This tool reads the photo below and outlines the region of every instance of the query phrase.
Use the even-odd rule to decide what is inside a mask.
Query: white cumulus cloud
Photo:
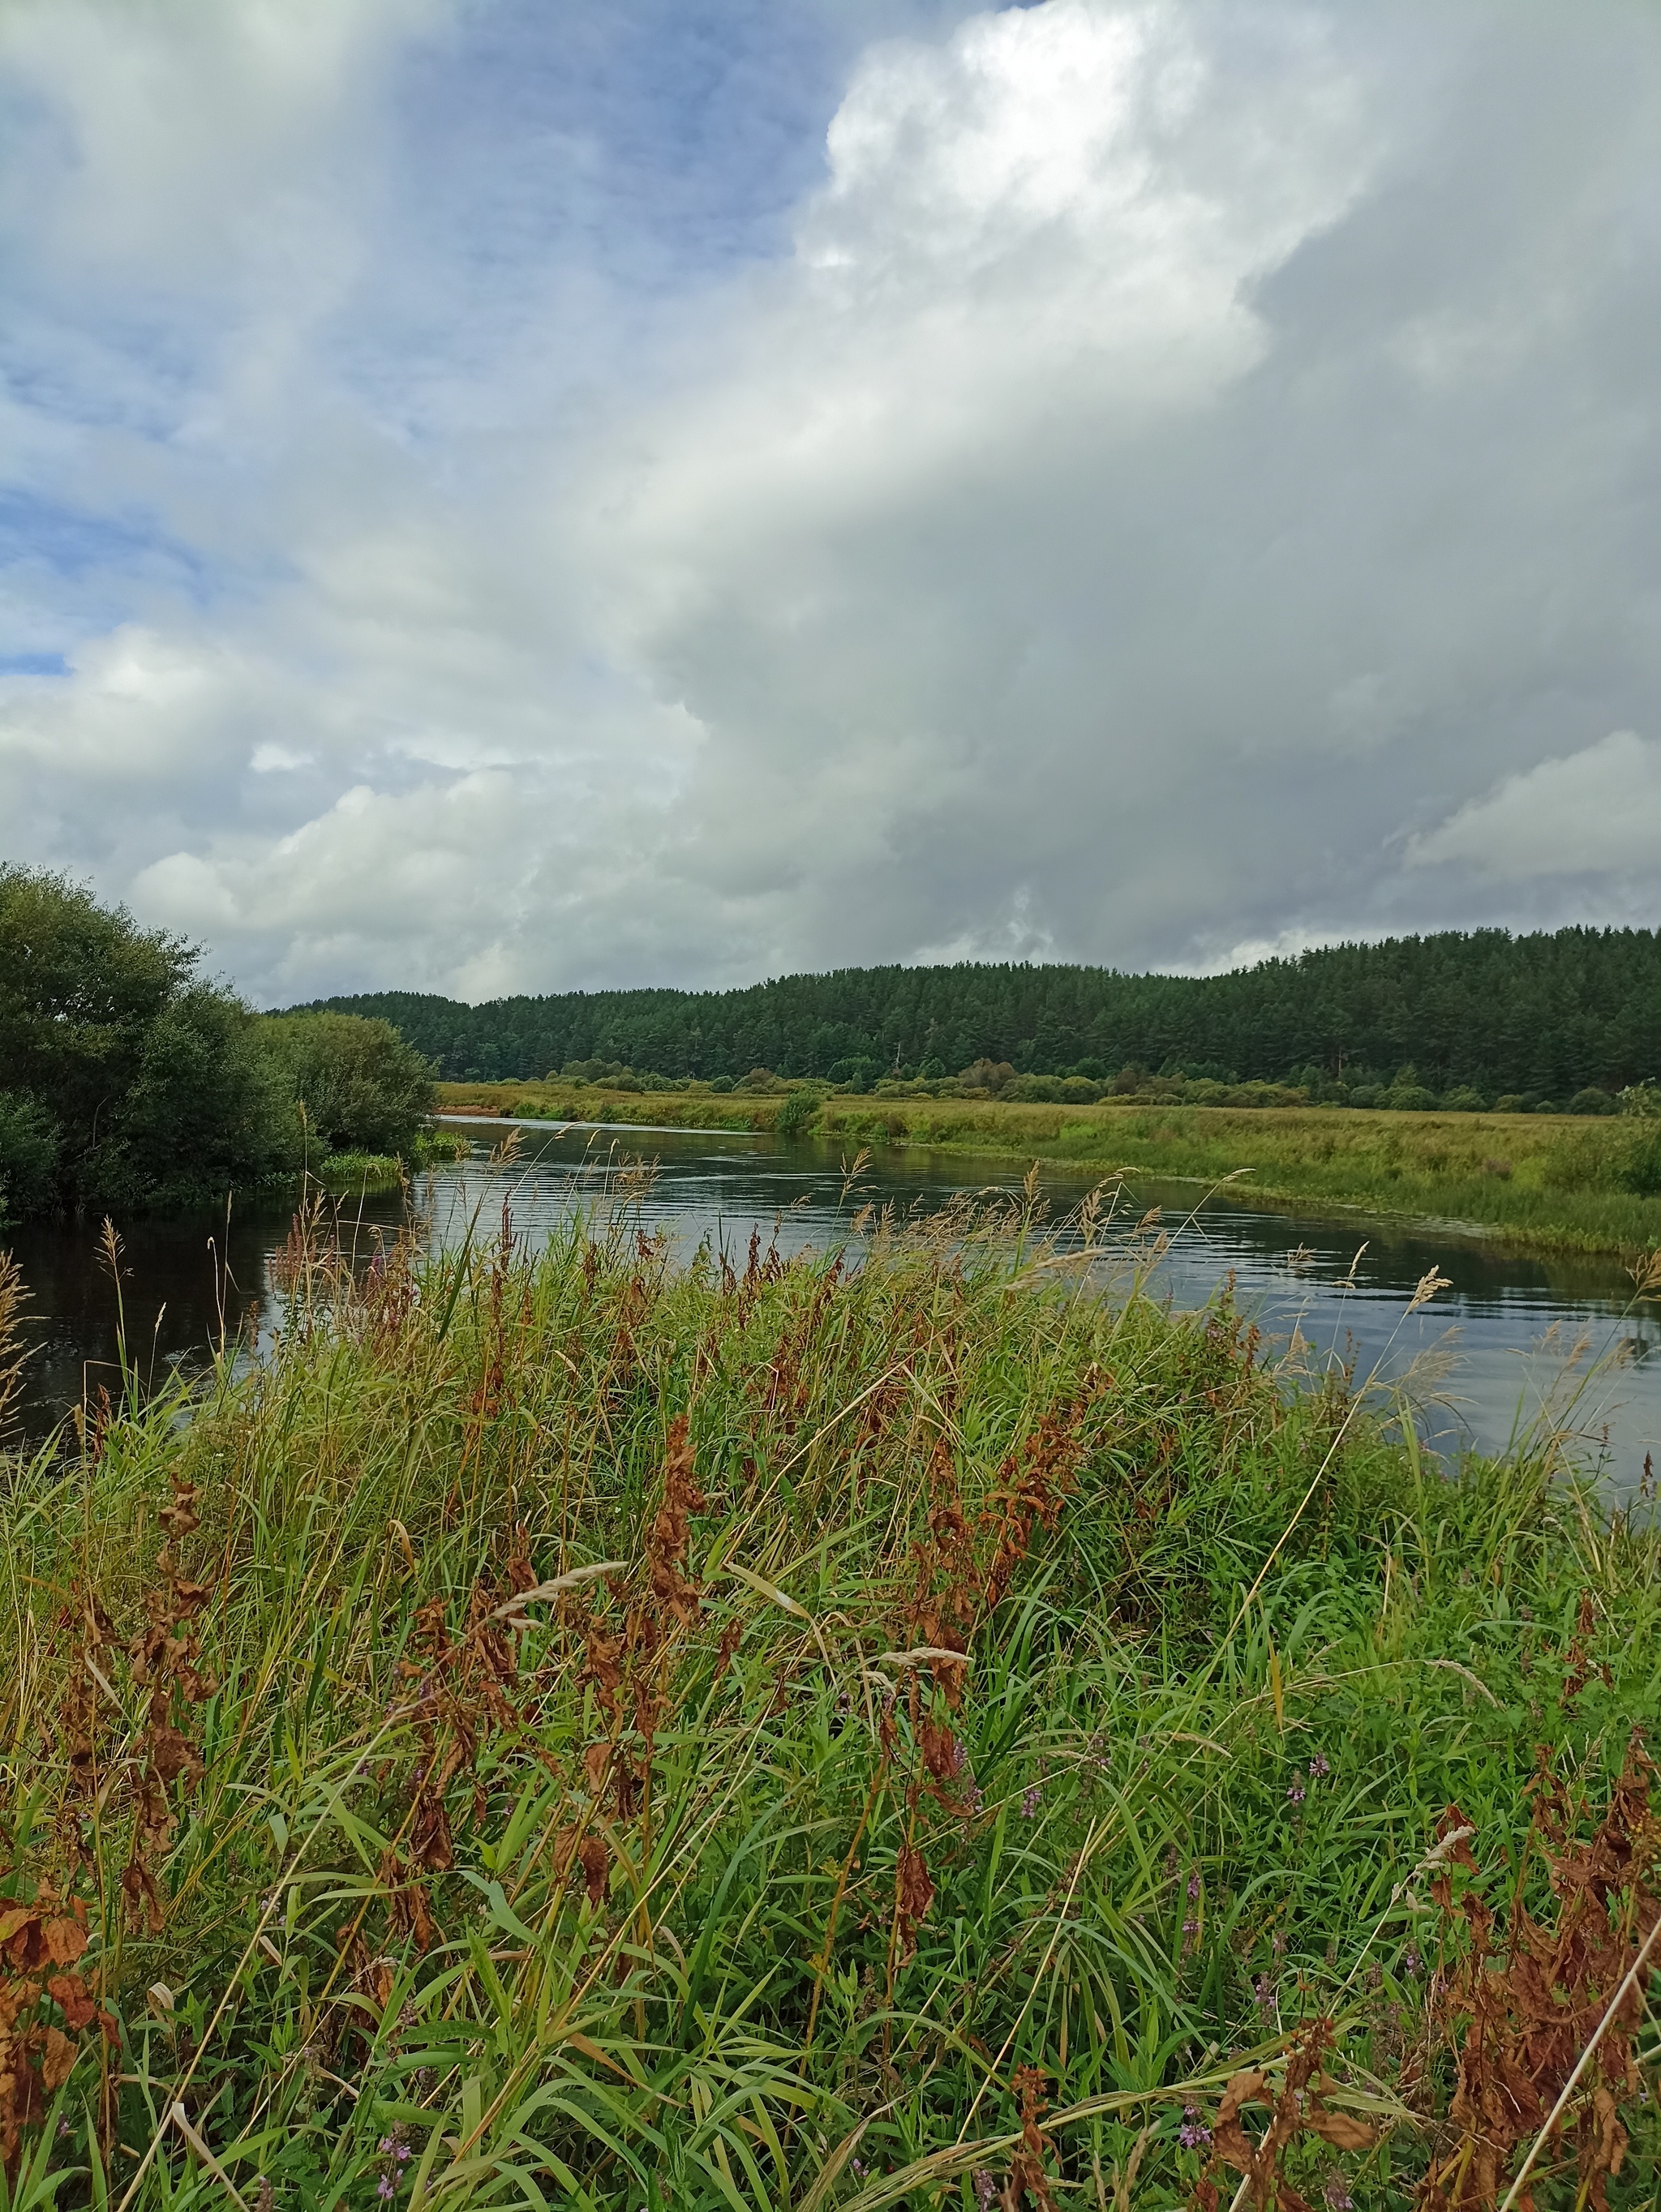
[[[1661,864],[1661,742],[1620,730],[1574,754],[1550,759],[1500,781],[1494,790],[1461,807],[1435,830],[1412,837],[1406,850],[1409,866],[1466,865],[1488,878],[1512,882],[1561,875],[1657,874]]]
[[[1053,0],[1005,9],[881,0],[755,15],[717,0],[576,0],[569,10],[423,0],[16,0],[0,17],[0,856],[65,866],[181,929],[266,1000],[386,983],[478,992],[611,981],[731,981],[790,967],[975,952],[1211,966],[1243,949],[1445,923],[1628,917],[1655,889],[1652,743],[1661,709],[1654,501],[1661,490],[1661,219],[1650,181],[1661,118],[1661,25],[1641,11],[1408,1],[1380,12],[1319,0]]]

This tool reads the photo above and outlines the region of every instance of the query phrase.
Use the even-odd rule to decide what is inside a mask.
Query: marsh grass
[[[1654,1716],[1657,1542],[1563,1473],[1548,1437],[1445,1471],[1340,1372],[1291,1381],[1226,1301],[1175,1317],[1129,1279],[1106,1300],[1087,1289],[1098,1212],[1047,1237],[1032,1200],[902,1229],[878,1216],[843,1253],[671,1264],[623,1177],[608,1207],[529,1250],[506,1210],[447,1254],[344,1254],[313,1210],[283,1255],[284,1325],[268,1358],[146,1401],[135,1392],[86,1429],[80,1450],[8,1465],[0,1711],[0,2066],[9,2203],[148,2207],[915,2205],[1406,2203],[1426,2177],[1448,2205],[1491,2204],[1530,2147],[1471,2103],[1491,2078],[1548,2110],[1651,1903],[1646,1771],[1628,1741]],[[1655,2187],[1640,1974],[1533,2168],[1542,2203]],[[1551,1955],[1554,2042],[1536,2051],[1513,1966],[1537,1930]]]
[[[1517,1246],[1548,1250],[1636,1254],[1661,1245],[1661,1144],[1653,1121],[1548,1115],[1395,1112],[1289,1108],[1264,1111],[1145,1103],[1085,1107],[837,1097],[823,1098],[800,1089],[780,1097],[570,1094],[506,1085],[441,1085],[447,1109],[639,1123],[773,1131],[788,1116],[787,1133],[816,1136],[834,1147],[866,1142],[1066,1166],[1093,1177],[1116,1171],[1230,1189],[1244,1202],[1265,1198],[1319,1211],[1357,1211],[1457,1224]]]

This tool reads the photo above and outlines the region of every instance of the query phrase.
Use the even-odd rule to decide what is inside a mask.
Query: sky
[[[1450,927],[1661,921],[1661,12],[1637,0],[1059,0],[977,11],[942,0],[0,0],[0,861],[58,869],[192,940],[257,1005],[394,987],[463,996],[652,983],[709,987],[867,962],[1030,958],[1202,971],[1336,939]]]

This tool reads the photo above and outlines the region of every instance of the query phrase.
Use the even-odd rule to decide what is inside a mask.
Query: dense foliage
[[[333,1012],[265,1018],[259,1024],[259,1039],[285,1072],[290,1094],[305,1107],[306,1133],[313,1156],[357,1150],[386,1155],[410,1154],[417,1141],[423,1119],[433,1110],[434,1086],[429,1065],[384,1021]]]
[[[1518,938],[1499,929],[1335,946],[1214,977],[1130,975],[1093,967],[978,964],[841,970],[714,994],[651,989],[511,998],[474,1007],[437,996],[399,992],[328,1000],[328,1006],[387,1019],[450,1080],[530,1079],[572,1063],[609,1062],[676,1077],[739,1078],[758,1065],[781,1074],[870,1080],[885,1073],[951,1075],[978,1060],[1009,1063],[1018,1074],[1109,1077],[1128,1064],[1229,1082],[1249,1079],[1369,1088],[1395,1082],[1437,1096],[1463,1086],[1488,1100],[1511,1093],[1564,1103],[1589,1088],[1611,1094],[1661,1073],[1661,936],[1653,931],[1573,929]]]
[[[0,867],[0,1220],[64,1207],[152,1208],[192,1205],[295,1173],[310,1158],[329,1150],[407,1151],[432,1100],[427,1065],[384,1024],[344,1017],[273,1022],[254,1015],[229,991],[201,977],[198,951],[169,933],[143,930],[127,912],[103,908],[84,889],[47,873]]]
[[[353,1268],[302,1224],[284,1257],[289,1305],[271,1355],[249,1370],[226,1358],[186,1412],[185,1385],[88,1429],[76,1460],[8,1466],[0,1690],[0,2156],[13,2207],[124,2203],[132,2212],[321,2209],[680,2212],[1229,2205],[1244,2169],[1253,2203],[1494,2212],[1533,2148],[1540,2212],[1654,2202],[1658,2127],[1644,1975],[1618,1984],[1660,1912],[1648,1765],[1628,1737],[1659,1721],[1656,1537],[1555,1473],[1549,1446],[1444,1471],[1381,1429],[1342,1377],[1275,1367],[1227,1299],[1184,1317],[1135,1292],[1079,1297],[1087,1212],[1067,1246],[959,1215],[837,1253],[677,1268],[624,1208],[589,1228]]]

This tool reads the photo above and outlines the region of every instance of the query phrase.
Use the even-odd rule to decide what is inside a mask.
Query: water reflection
[[[1243,1198],[1238,1187],[1196,1205],[1196,1188],[1135,1178],[1119,1201],[1109,1236],[1122,1273],[1138,1220],[1156,1206],[1164,1249],[1149,1285],[1179,1308],[1202,1304],[1231,1275],[1238,1300],[1270,1338],[1295,1343],[1311,1368],[1333,1358],[1403,1382],[1414,1395],[1421,1431],[1439,1448],[1500,1447],[1555,1395],[1563,1400],[1594,1359],[1604,1364],[1572,1408],[1581,1449],[1621,1490],[1636,1485],[1647,1452],[1661,1455],[1661,1331],[1653,1304],[1632,1304],[1632,1285],[1612,1261],[1507,1254],[1450,1226],[1317,1216]],[[658,1164],[642,1214],[666,1231],[683,1259],[705,1241],[740,1263],[753,1231],[787,1251],[837,1242],[861,1200],[904,1214],[934,1212],[964,1191],[1014,1194],[1020,1179],[1007,1164],[902,1151],[875,1154],[846,1198],[842,1161],[822,1147],[727,1133],[650,1132],[526,1126],[519,1159],[491,1164],[481,1143],[468,1164],[431,1177],[423,1192],[426,1236],[453,1243],[473,1221],[492,1231],[506,1200],[517,1231],[534,1236],[603,1191],[622,1159],[645,1155]],[[289,1230],[286,1212],[133,1224],[125,1231],[128,1342],[143,1375],[161,1376],[227,1331],[259,1330],[277,1311],[271,1265]],[[11,1241],[33,1297],[26,1425],[39,1437],[100,1382],[114,1387],[114,1298],[93,1225],[48,1224],[20,1231]],[[406,1218],[396,1194],[347,1203],[342,1225],[364,1252]],[[1053,1170],[1041,1186],[1054,1215],[1069,1212],[1090,1188],[1089,1178]],[[1416,1285],[1434,1268],[1449,1284],[1418,1311],[1409,1310]],[[1146,1255],[1153,1224],[1135,1249]]]

